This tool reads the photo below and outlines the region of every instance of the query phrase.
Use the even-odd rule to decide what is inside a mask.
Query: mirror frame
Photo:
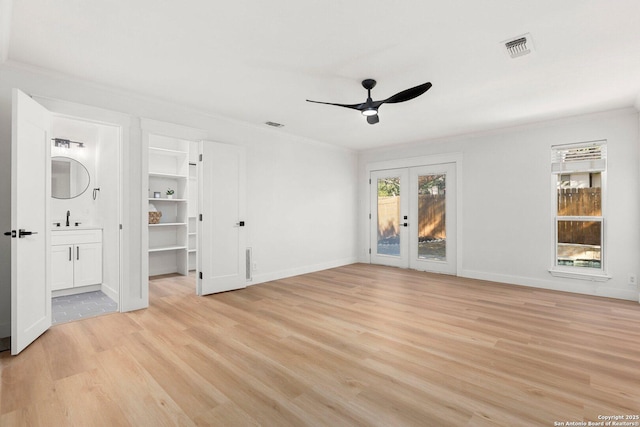
[[[86,192],[90,185],[91,179],[90,173],[87,168],[83,163],[78,160],[71,157],[65,156],[51,156],[52,168],[53,172],[53,163],[55,159],[68,159],[80,165],[86,174],[87,178],[87,183],[83,190],[78,193],[79,194],[74,195],[70,195],[70,197],[58,197],[54,196],[52,187],[51,192],[51,197],[55,199],[62,200],[68,200],[79,197]],[[53,179],[51,182],[53,183]]]

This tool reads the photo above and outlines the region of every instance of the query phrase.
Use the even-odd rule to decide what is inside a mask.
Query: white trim
[[[587,279],[580,281],[575,280],[569,281],[561,281],[537,279],[528,277],[500,274],[490,273],[472,270],[463,270],[461,276],[466,278],[482,280],[521,286],[582,294],[620,299],[638,301],[638,291],[633,289],[615,288],[608,286],[604,286],[598,281]]]
[[[186,126],[141,117],[140,120],[142,130],[154,135],[159,135],[183,140],[196,141],[202,140],[207,138],[207,132],[203,130]]]
[[[0,63],[3,63],[7,60],[9,52],[11,28],[12,12],[12,8],[13,4],[12,0],[0,0]]]
[[[557,277],[577,279],[587,280],[599,282],[605,282],[611,279],[611,276],[607,275],[608,274],[596,273],[582,272],[560,269],[554,268],[556,269],[549,269],[548,271],[552,276]],[[598,269],[596,270],[599,272],[602,270]]]
[[[358,261],[357,257],[350,257],[313,265],[304,266],[291,269],[283,270],[261,274],[252,274],[252,280],[246,282],[247,286],[250,286],[262,283],[310,273],[357,263]]]

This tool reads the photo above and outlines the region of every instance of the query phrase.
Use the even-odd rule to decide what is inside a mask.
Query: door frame
[[[372,172],[380,170],[408,168],[426,166],[433,166],[448,163],[455,163],[456,191],[456,225],[457,229],[455,242],[456,246],[456,270],[455,275],[458,276],[462,273],[463,257],[463,245],[462,240],[463,218],[462,214],[463,210],[463,187],[462,183],[463,165],[463,154],[459,152],[441,154],[397,159],[392,160],[368,163],[365,167],[366,181],[366,188],[369,189],[369,180]],[[367,245],[365,249],[367,262],[371,264],[371,255],[369,251],[373,244],[370,231],[371,227],[370,222],[372,201],[371,196],[372,192],[368,189],[368,196],[365,200],[367,201],[366,209],[368,221],[363,221],[364,225],[361,228],[363,235],[367,237],[363,241]]]
[[[145,213],[138,218],[138,223],[140,227],[140,261],[141,301],[141,306],[137,308],[145,308],[149,306],[149,256],[148,252],[149,246],[148,213],[149,169],[149,139],[150,135],[157,135],[198,143],[203,140],[207,139],[208,134],[207,131],[173,123],[142,117],[140,121],[140,166],[139,170],[141,171],[139,192],[135,196],[138,200],[140,211]],[[196,271],[200,271],[200,267],[197,264]],[[194,293],[198,287],[194,284]]]
[[[131,196],[129,168],[126,164],[130,163],[125,147],[129,146],[131,121],[130,115],[100,108],[58,99],[34,95],[33,99],[49,111],[52,118],[63,118],[100,125],[110,126],[118,129],[118,189],[118,205],[117,210],[118,222],[121,226],[119,231],[118,252],[118,312],[130,311],[132,306],[129,296],[134,294],[125,291],[134,284],[129,279],[128,269],[132,266],[125,255],[125,250],[128,246],[131,239],[130,233],[123,233],[124,230],[129,230],[131,226],[129,218],[126,214],[129,200]]]

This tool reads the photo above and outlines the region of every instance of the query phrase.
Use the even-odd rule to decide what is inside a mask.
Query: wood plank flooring
[[[640,307],[638,303],[463,279],[385,267],[356,264],[205,297],[195,297],[193,278],[164,276],[150,281],[150,308],[126,314],[115,314],[54,326],[16,358],[1,352],[0,421],[1,426],[204,426],[352,426],[556,426],[569,421],[599,421],[599,416],[640,414]]]

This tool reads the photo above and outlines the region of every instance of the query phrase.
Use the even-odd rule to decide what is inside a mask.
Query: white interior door
[[[11,331],[11,354],[18,354],[51,326],[51,284],[48,272],[50,261],[49,203],[50,199],[50,114],[46,109],[19,90],[13,89],[12,141],[12,181],[11,214],[12,239],[11,248]]]
[[[405,268],[409,267],[409,257],[408,232],[411,221],[409,217],[409,179],[408,168],[377,171],[372,171],[370,176],[371,182],[371,259],[372,263]]]
[[[454,163],[442,164],[410,168],[410,216],[414,219],[411,225],[409,242],[410,246],[410,268],[418,270],[450,274],[456,274],[456,172]]]
[[[206,141],[201,141],[200,146],[201,157],[199,171],[199,207],[200,207],[197,236],[198,271],[200,275],[197,281],[197,294],[202,295],[227,291],[246,287],[246,171],[246,153],[243,147]]]

